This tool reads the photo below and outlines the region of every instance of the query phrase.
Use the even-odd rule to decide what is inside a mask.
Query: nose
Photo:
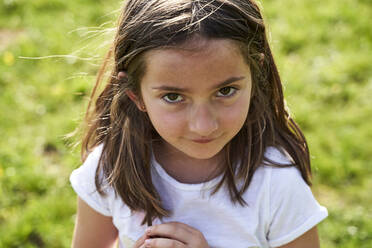
[[[218,129],[218,121],[217,117],[216,112],[213,108],[213,106],[209,106],[208,104],[201,104],[193,107],[190,112],[189,121],[189,127],[190,131],[200,136],[206,137],[209,136]]]

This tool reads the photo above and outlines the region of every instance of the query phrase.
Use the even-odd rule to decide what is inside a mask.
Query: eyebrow
[[[190,92],[190,90],[186,88],[182,88],[170,86],[159,86],[157,87],[152,87],[152,89],[157,90],[169,91],[176,92]],[[222,88],[225,86],[237,81],[239,81],[246,78],[243,76],[239,77],[232,77],[220,83],[214,87],[213,88],[213,89]]]

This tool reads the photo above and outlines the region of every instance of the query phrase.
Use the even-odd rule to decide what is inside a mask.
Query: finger
[[[194,234],[196,230],[187,225],[183,223],[177,222],[168,222],[170,223],[165,223],[157,225],[150,227],[146,230],[146,234],[151,237],[158,236],[175,240],[177,240],[185,244],[186,244],[189,239],[191,239]]]
[[[145,242],[145,247],[148,248],[186,248],[186,245],[183,243],[177,240],[164,238],[150,238],[152,239],[147,239]]]
[[[134,248],[144,248],[145,246],[145,240],[151,238],[146,234],[145,234],[141,236],[135,243],[133,247]]]

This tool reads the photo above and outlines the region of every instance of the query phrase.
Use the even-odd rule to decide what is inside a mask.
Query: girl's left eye
[[[225,87],[220,89],[217,94],[218,97],[228,97],[234,95],[236,93],[237,89],[233,87],[229,86],[230,87]]]

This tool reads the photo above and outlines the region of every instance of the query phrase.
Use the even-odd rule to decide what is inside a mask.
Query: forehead
[[[162,57],[164,56],[175,57],[178,55],[185,57],[195,58],[196,57],[203,57],[209,53],[217,51],[227,53],[236,56],[241,56],[240,43],[236,41],[228,39],[209,39],[198,37],[196,36],[178,45],[166,46],[150,50],[145,53],[144,58],[148,62],[156,57]]]
[[[231,74],[241,74],[249,70],[241,51],[238,42],[226,39],[196,39],[187,41],[179,46],[155,49],[148,51],[144,56],[145,68],[145,74],[143,79],[146,80],[146,77],[159,78],[178,78],[178,80],[186,79],[190,80],[196,77],[207,77],[213,80],[213,76],[215,76],[215,80],[228,76],[240,76]]]

